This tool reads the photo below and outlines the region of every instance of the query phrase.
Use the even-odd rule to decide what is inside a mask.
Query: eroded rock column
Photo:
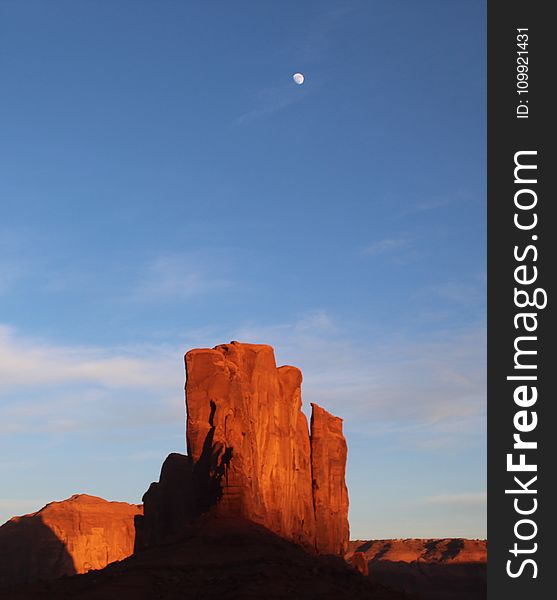
[[[275,533],[309,547],[314,546],[315,532],[309,440],[307,419],[301,410],[301,372],[293,367],[276,367],[273,350],[270,346],[234,342],[211,349],[192,350],[186,354],[187,447],[197,471],[207,473],[206,505],[217,502],[216,512],[224,516],[242,516],[263,525]]]
[[[301,390],[302,375],[299,369],[289,366],[277,367],[271,346],[232,342],[212,349],[193,349],[186,354],[187,456],[172,455],[165,461],[159,484],[153,484],[144,497],[145,517],[138,520],[138,549],[177,537],[202,514],[209,513],[219,517],[248,519],[311,550],[326,553],[343,554],[348,541],[348,497],[345,483],[346,443],[342,434],[342,420],[313,404],[311,440],[306,417],[302,411]]]
[[[344,554],[347,548],[349,539],[348,508],[348,493],[345,481],[345,471],[347,455],[347,445],[342,432],[342,419],[332,415],[317,405],[312,403],[311,432],[311,458],[313,478],[313,493],[316,522],[316,548],[319,553]]]

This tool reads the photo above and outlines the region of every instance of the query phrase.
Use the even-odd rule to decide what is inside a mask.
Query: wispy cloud
[[[288,48],[288,52],[299,69],[303,71],[308,67],[306,83],[301,86],[295,85],[290,79],[291,73],[285,74],[289,79],[282,83],[271,83],[254,92],[252,105],[234,121],[234,125],[243,125],[270,117],[307,98],[317,86],[317,80],[312,77],[312,73],[320,74],[319,80],[323,80],[323,69],[317,67],[329,53],[329,47],[336,31],[344,23],[348,22],[347,17],[357,9],[357,5],[346,1],[341,7],[337,6],[332,9],[326,9],[319,13],[306,28],[298,43],[292,48]]]
[[[415,292],[414,297],[418,300],[426,300],[429,304],[433,300],[448,303],[454,306],[456,304],[461,306],[466,305],[476,305],[484,303],[486,299],[485,294],[485,281],[483,281],[483,276],[475,276],[452,280],[444,281],[423,287]]]
[[[401,235],[383,238],[373,241],[364,246],[361,250],[361,254],[367,258],[371,257],[374,261],[382,260],[394,265],[403,266],[413,263],[424,256],[424,245],[420,248],[414,236]]]
[[[311,64],[322,60],[327,54],[329,47],[335,38],[334,34],[339,27],[344,23],[349,22],[347,18],[358,8],[356,3],[345,1],[341,5],[335,4],[335,8],[324,10],[311,22],[307,28],[306,34],[296,49],[296,55],[305,63]]]
[[[406,237],[392,237],[390,238],[386,238],[379,240],[373,242],[364,247],[363,252],[365,255],[372,256],[389,253],[402,249],[407,249],[411,241]]]
[[[458,493],[435,495],[424,498],[423,501],[428,504],[441,505],[472,506],[485,505],[487,501],[487,492],[466,492],[464,493]]]
[[[226,265],[226,261],[207,253],[171,254],[158,256],[147,263],[140,273],[139,283],[132,289],[132,299],[143,301],[178,301],[202,295],[233,286],[233,281],[223,273],[223,269]]]
[[[346,331],[327,314],[321,311],[317,320],[314,313],[293,322],[275,325],[247,327],[236,331],[236,339],[265,341],[276,347],[278,362],[301,366],[304,375],[303,394],[305,407],[311,402],[322,404],[345,418],[346,428],[367,435],[391,435],[413,446],[425,447],[434,441],[439,445],[451,444],[469,435],[482,435],[485,425],[485,332],[481,326],[432,333],[430,338],[413,338],[403,333],[367,343],[353,341]]]
[[[29,262],[24,254],[25,242],[29,240],[26,232],[20,231],[13,231],[5,229],[0,229],[0,294],[4,294],[13,290],[22,279],[28,274],[29,268]]]
[[[0,259],[0,294],[3,294],[13,289],[19,280],[24,276],[25,270],[21,262],[3,259]]]
[[[450,197],[442,197],[432,198],[425,200],[421,200],[414,203],[411,207],[407,209],[406,214],[411,214],[430,211],[448,206],[452,204],[458,200],[458,198]]]
[[[465,189],[457,189],[449,195],[440,195],[427,198],[416,199],[403,211],[402,215],[414,215],[418,213],[433,211],[459,203],[466,202],[472,202],[475,200]]]
[[[242,125],[271,116],[306,98],[308,94],[307,83],[302,86],[295,85],[291,80],[281,85],[271,85],[260,90],[255,94],[252,107],[235,119],[234,125]]]
[[[485,329],[480,325],[457,329],[432,331],[428,338],[401,333],[369,341],[356,338],[326,310],[318,309],[291,321],[274,324],[253,323],[224,333],[206,328],[193,334],[174,347],[158,346],[139,348],[102,348],[59,345],[31,338],[5,326],[0,328],[0,422],[5,433],[37,431],[70,431],[107,426],[113,429],[177,422],[183,417],[183,369],[181,354],[190,347],[212,345],[233,339],[271,344],[275,347],[278,364],[293,364],[302,368],[304,407],[316,402],[343,416],[348,430],[372,437],[387,436],[403,444],[426,449],[457,443],[470,436],[483,435],[485,427]]]
[[[0,431],[6,434],[22,433],[83,431],[103,426],[113,430],[168,423],[179,423],[183,409],[182,404],[184,376],[180,348],[169,348],[165,346],[137,348],[104,348],[64,345],[24,335],[13,328],[1,324],[0,329]]]
[[[27,388],[41,385],[56,386],[72,383],[92,384],[108,388],[155,388],[163,384],[168,374],[167,369],[161,370],[160,358],[134,357],[131,352],[127,355],[118,351],[84,346],[67,346],[49,343],[43,340],[20,335],[15,329],[5,325],[0,325],[0,390],[8,388]]]

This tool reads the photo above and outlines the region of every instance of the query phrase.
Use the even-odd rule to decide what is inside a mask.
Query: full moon
[[[303,84],[305,79],[303,74],[298,72],[299,73],[295,73],[292,78],[297,85],[301,85]]]

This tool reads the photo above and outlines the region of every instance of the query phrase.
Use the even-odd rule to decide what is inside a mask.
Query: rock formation
[[[301,409],[301,372],[293,366],[277,367],[271,346],[233,342],[210,349],[197,349],[186,353],[187,457],[167,459],[158,484],[153,484],[144,497],[145,517],[138,520],[138,550],[177,536],[186,525],[207,512],[218,518],[242,518],[261,525],[276,534],[320,553],[344,554],[348,541],[348,497],[345,483],[346,443],[342,434],[342,420],[313,404],[311,437],[306,417]],[[168,524],[161,523],[161,515],[175,514]],[[169,505],[169,498],[182,498]]]
[[[313,479],[313,493],[316,523],[316,547],[318,552],[343,555],[347,549],[347,544],[349,537],[349,529],[347,517],[348,495],[345,479],[345,469],[347,454],[347,445],[342,432],[342,420],[329,414],[316,404],[312,404],[311,431],[311,456]]]
[[[110,502],[90,495],[75,495],[65,501],[50,503],[37,512],[19,517],[14,517],[0,527],[0,586],[24,583],[40,579],[51,579],[67,575],[83,573],[93,569],[101,569],[109,563],[126,558],[133,552],[134,536],[134,517],[142,512],[142,507],[121,502]]]

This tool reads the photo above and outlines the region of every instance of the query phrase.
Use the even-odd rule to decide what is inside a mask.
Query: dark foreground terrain
[[[181,542],[150,549],[99,570],[80,575],[36,583],[22,587],[0,590],[1,600],[105,600],[109,599],[128,600],[220,599],[225,600],[275,599],[356,600],[402,600],[416,597],[391,590],[362,576],[338,557],[314,555],[256,525],[245,523],[219,522],[202,523],[191,529],[189,538]]]

